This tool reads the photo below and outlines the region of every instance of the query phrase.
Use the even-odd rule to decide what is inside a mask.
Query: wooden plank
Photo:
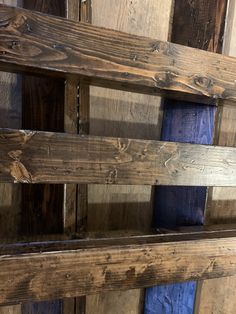
[[[23,96],[22,103],[23,108],[22,125],[25,128],[37,130],[64,132],[63,118],[64,110],[63,111],[64,99],[64,80],[41,77],[24,76],[23,81],[22,92]],[[62,232],[63,221],[62,216],[63,190],[63,186],[57,185],[36,185],[34,186],[23,186],[22,197],[22,205],[24,209],[22,217],[22,233],[26,234],[51,233]],[[57,0],[43,1],[36,1],[24,0],[24,7],[34,10],[40,10],[46,13],[61,15],[65,15],[65,6],[62,1]]]
[[[73,133],[77,134],[78,112],[78,79],[69,78],[66,80],[65,91],[64,117],[64,131],[67,133]],[[64,188],[63,217],[63,222],[64,232],[69,233],[76,231],[77,201],[77,184],[64,184]]]
[[[164,95],[168,90],[168,97],[191,99],[195,101],[211,102],[215,99],[225,99],[236,100],[235,80],[236,62],[234,58],[224,56],[187,47],[160,41],[96,27],[86,24],[73,22],[66,19],[44,15],[25,10],[8,7],[1,5],[1,24],[5,26],[1,30],[1,48],[0,65],[2,70],[23,71],[29,71],[41,74],[52,74],[64,77],[69,73],[81,77],[87,78],[93,84]]]
[[[70,134],[20,130],[0,129],[0,149],[1,154],[0,165],[0,178],[1,182],[44,183],[58,183],[62,182],[69,183],[77,182],[86,183],[117,184],[168,185],[211,186],[235,186],[236,158],[236,148],[205,145],[199,145],[170,142],[97,137],[93,136],[82,136]]]
[[[162,118],[161,101],[159,97],[119,91],[91,86],[90,91],[90,134],[102,136],[113,136],[148,139],[159,139]],[[152,190],[151,186],[103,185],[90,185],[88,191],[88,203],[87,230],[104,232],[108,230],[125,229],[134,229],[142,232],[150,229],[152,214]],[[172,4],[172,0],[145,0],[141,1],[137,0],[130,1],[126,0],[92,0],[92,21],[94,25],[118,30],[141,36],[147,36],[164,41],[168,39],[168,34]],[[102,314],[106,313],[121,314],[130,313],[134,314],[143,312],[143,289],[134,289],[123,291],[114,291],[86,296],[86,314]]]
[[[190,234],[161,235],[121,239],[81,240],[58,242],[46,242],[17,245],[0,245],[0,292],[0,303],[6,303],[31,299],[39,300],[43,299],[65,297],[95,293],[100,291],[119,290],[147,286],[165,282],[184,281],[191,279],[210,278],[233,275],[236,271],[236,230],[223,232],[218,232],[206,234],[201,232]]]
[[[1,72],[0,75],[0,89],[1,93],[0,104],[0,127],[8,127],[17,128],[21,127],[21,77],[18,75]],[[4,236],[9,239],[13,237],[18,237],[19,231],[21,212],[21,188],[19,185],[7,184],[0,183],[0,239],[1,243]],[[13,306],[0,307],[0,314],[21,314],[21,305],[15,305]],[[12,0],[0,0],[0,3],[4,3],[12,6],[21,5],[20,1]]]
[[[127,229],[118,230],[110,231],[84,232],[76,233],[70,235],[61,233],[59,234],[43,234],[27,236],[20,236],[16,238],[2,238],[1,244],[4,244],[37,242],[56,241],[81,240],[89,240],[94,239],[98,240],[105,239],[127,239],[148,236],[150,237],[158,235],[174,235],[185,234],[186,236],[201,232],[207,235],[215,233],[234,232],[236,228],[236,224],[227,224],[227,227],[225,224],[219,225],[213,225],[209,226],[205,225],[197,226],[193,226],[170,228],[154,228],[148,231],[135,230]]]
[[[195,313],[208,314],[212,313],[217,314],[224,313],[231,314],[235,314],[236,300],[235,296],[236,286],[236,276],[215,280],[211,280],[200,282],[198,287],[196,304],[195,309]],[[205,223],[208,225],[223,223],[233,223],[236,219],[235,207],[236,203],[235,193],[235,189],[231,188],[218,188],[210,189],[207,204],[205,218]],[[221,104],[223,107],[218,113],[219,117],[218,118],[219,122],[218,127],[215,132],[215,144],[226,145],[235,147],[236,143],[236,131],[235,126],[236,112],[232,103],[233,102],[225,102]],[[235,1],[229,1],[226,28],[224,40],[224,53],[232,56],[236,56],[235,38],[236,24],[236,10]]]
[[[21,307],[20,305],[17,305],[13,306],[5,306],[1,307],[0,305],[0,314],[21,314]]]
[[[219,53],[222,51],[222,40],[224,32],[224,28],[225,14],[227,1],[215,0],[176,0],[174,9],[171,42]],[[202,144],[212,144],[215,115],[215,108],[212,106],[202,106],[196,103],[189,103],[171,100],[165,100],[164,105],[163,124],[161,138],[163,140],[195,143]],[[177,225],[189,225],[202,224],[204,219],[204,212],[207,188],[203,187],[157,187],[154,196],[154,214],[153,225],[161,227],[173,227]],[[196,289],[196,282],[188,282],[154,287],[147,289],[145,303],[145,314],[162,313],[173,313],[188,314],[193,312]]]
[[[64,89],[64,80],[60,79],[40,77],[23,76],[22,97],[23,112],[22,121],[22,126],[25,128],[49,131],[64,131],[63,121]],[[22,212],[22,219],[21,230],[22,234],[29,235],[56,233],[63,232],[63,226],[62,206],[63,202],[63,185],[41,185],[24,185],[22,188],[22,208],[25,208]],[[56,15],[65,16],[65,5],[64,1],[58,0],[23,0],[23,6],[28,9]],[[22,314],[34,313],[35,314],[40,313],[57,314],[61,313],[62,303],[59,299],[48,302],[29,302],[22,304]]]
[[[90,87],[87,83],[80,82],[79,89],[79,134],[83,135],[85,134],[89,134],[90,130]],[[76,230],[77,232],[87,230],[87,223],[88,201],[88,186],[84,184],[80,184],[78,187],[78,196],[77,223]],[[88,23],[91,23],[92,15],[91,0],[81,1],[80,4],[80,21]]]
[[[89,134],[89,85],[81,83],[80,86],[78,80],[73,78],[67,78],[65,90],[65,131],[73,133],[85,134]],[[64,186],[64,229],[66,233],[69,233],[85,229],[86,225],[87,207],[88,202],[87,199],[87,185],[78,185],[68,184]],[[91,14],[91,5],[88,1],[84,2],[76,0],[67,0],[67,18],[77,21],[90,22]],[[65,299],[63,302],[63,313],[73,314],[71,313],[80,314],[85,313],[86,303],[86,295],[78,298]]]

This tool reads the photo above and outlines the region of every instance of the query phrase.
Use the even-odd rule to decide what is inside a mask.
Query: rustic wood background
[[[0,236],[9,238],[22,234],[33,234],[63,232],[72,232],[76,230],[100,231],[122,229],[146,230],[150,228],[152,219],[153,193],[151,187],[109,186],[56,186],[52,185],[22,186],[0,183]],[[164,40],[171,38],[172,41],[211,51],[221,52],[223,39],[223,53],[236,56],[235,36],[236,32],[236,12],[234,0],[229,0],[225,31],[226,0],[185,0],[167,1],[157,0],[88,0],[84,1],[70,0],[23,0],[0,0],[1,3],[22,6],[29,9],[89,22],[98,25]],[[88,133],[88,120],[90,134],[96,135],[151,139],[160,139],[197,142],[209,142],[213,140],[214,107],[201,109],[197,105],[188,105],[184,108],[179,101],[174,108],[167,100],[164,105],[164,126],[161,133],[163,110],[160,98],[153,96],[139,95],[94,87],[90,88],[90,100],[87,86],[80,86],[79,97],[80,108],[81,132]],[[77,132],[77,82],[69,80],[36,78],[5,73],[0,73],[1,94],[0,105],[0,127],[17,128],[21,127],[41,130]],[[170,188],[162,190],[161,194],[171,199],[170,203],[160,200],[160,188],[155,193],[155,223],[160,224],[183,224],[202,223],[205,216],[205,224],[225,223],[232,222],[236,217],[234,209],[235,204],[234,189],[222,188],[210,189],[205,214],[204,208],[206,189],[179,190]],[[63,301],[36,302],[0,308],[0,314],[39,313],[142,313],[144,290],[131,290],[123,292],[112,292]],[[235,313],[235,295],[236,277],[204,281],[198,285],[195,312],[207,314]],[[160,313],[159,306],[168,313],[191,313],[196,287],[195,283],[191,284],[162,286],[152,292],[150,303],[144,308],[147,314]],[[235,146],[235,131],[236,109],[228,101],[223,109],[219,108],[216,115],[215,144]],[[177,200],[182,208],[173,213]],[[186,305],[186,298],[192,295],[190,303]],[[85,111],[90,102],[90,112]],[[201,199],[196,204],[193,197]],[[63,195],[66,201],[63,205]],[[88,194],[88,204],[86,200]]]

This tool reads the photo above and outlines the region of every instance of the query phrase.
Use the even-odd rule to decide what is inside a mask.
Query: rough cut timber
[[[185,234],[170,234],[129,238],[90,240],[80,240],[33,243],[27,243],[7,245],[0,245],[0,304],[26,301],[30,299],[41,300],[63,297],[69,297],[111,290],[118,290],[143,287],[162,283],[184,281],[203,278],[205,279],[232,275],[236,274],[236,230],[226,231],[196,232]]]
[[[172,32],[170,41],[175,43],[213,52],[222,53],[222,41],[228,33],[224,35],[227,0],[175,0],[173,9]],[[164,100],[163,109],[163,125],[162,129],[161,140],[166,141],[188,142],[198,144],[212,144],[215,119],[215,106],[203,106],[196,103],[190,103],[172,100]],[[182,187],[165,186],[161,187],[157,187],[154,196],[154,215],[153,226],[162,226],[168,227],[178,225],[196,225],[203,224],[205,203],[207,190],[206,187]],[[147,290],[144,314],[148,314],[155,313],[168,313],[177,312],[180,314],[187,314],[194,313],[194,306],[196,298],[196,282],[192,281],[187,283],[181,283],[154,287]],[[209,304],[209,293],[206,293],[206,304]],[[217,314],[215,311],[209,312],[203,311],[203,314]],[[220,314],[228,312],[218,310]],[[215,205],[212,212],[216,212]],[[222,208],[222,214],[226,209]],[[217,308],[221,307],[218,303]],[[234,208],[230,205],[230,209]]]
[[[236,86],[235,82],[236,64],[236,59],[179,45],[124,33],[97,27],[87,24],[70,21],[66,19],[33,12],[22,9],[0,5],[0,69],[10,71],[22,71],[43,74],[52,74],[64,77],[68,74],[72,74],[81,78],[86,78],[92,84],[110,87],[164,95],[168,91],[168,97],[172,97],[205,102],[211,102],[218,98],[236,100]]]
[[[64,118],[64,80],[50,77],[36,77],[24,75],[22,77],[22,128],[34,130],[64,132],[63,120]],[[22,208],[20,229],[22,234],[30,236],[39,234],[58,233],[63,231],[63,213],[62,209],[63,199],[63,185],[55,184],[37,184],[33,185],[22,185],[22,199],[21,208]],[[22,6],[27,9],[64,17],[66,8],[65,7],[65,0],[22,0]],[[56,314],[61,314],[62,300],[53,300],[45,302],[29,302],[22,304],[21,310],[21,314],[37,314],[41,313]]]
[[[83,136],[70,134],[20,130],[0,129],[0,181],[6,183],[10,182],[35,183],[82,183],[162,185],[217,186],[236,186],[236,148],[168,142],[99,137],[91,136]]]
[[[2,72],[0,72],[0,94],[1,92],[0,101],[0,127],[8,127],[17,128],[21,127],[21,117],[22,113],[21,108],[22,97],[21,90],[21,76]],[[0,240],[2,243],[2,238],[6,237],[9,239],[13,237],[18,237],[21,220],[21,185],[5,184],[0,183]],[[17,304],[18,305],[4,307],[0,307],[0,314],[22,314],[21,306]],[[20,0],[0,0],[0,2],[14,6],[22,4]]]
[[[90,86],[90,135],[159,140],[162,116],[162,108],[160,98],[152,95],[132,93],[116,90]],[[152,187],[140,185],[131,186],[103,185],[93,185],[88,186],[88,207],[86,225],[89,231],[98,230],[102,232],[109,230],[130,229],[145,231],[150,228],[152,215]],[[92,0],[92,24],[98,26],[147,37],[155,38],[163,41],[167,40],[172,6],[172,0],[118,0]],[[113,291],[86,296],[86,314],[103,314],[107,313],[118,314],[143,314],[143,301],[144,289],[134,289],[122,291]]]

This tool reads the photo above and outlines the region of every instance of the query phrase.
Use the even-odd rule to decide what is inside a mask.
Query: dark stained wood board
[[[64,120],[64,80],[52,78],[27,76],[25,75],[23,79],[22,93],[23,97],[22,102],[23,111],[22,120],[22,126],[33,130],[56,131],[64,131],[63,118]],[[63,214],[62,210],[63,198],[63,185],[50,185],[38,184],[36,185],[23,185],[22,190],[22,214],[21,233],[30,236],[40,234],[58,233],[63,231]],[[24,8],[49,14],[65,17],[65,0],[23,0],[23,6]],[[62,312],[62,301],[55,300],[46,302],[29,302],[22,305],[22,314],[37,314],[39,313],[58,314]]]
[[[176,185],[181,186],[185,185],[194,186],[236,186],[236,148],[160,141],[124,139],[118,138],[112,138],[49,132],[4,129],[0,129],[0,181],[7,183],[76,183],[109,184]]]
[[[0,126],[3,127],[8,127],[17,128],[21,127],[21,76],[9,73],[0,72]],[[18,237],[20,228],[21,218],[21,185],[6,184],[0,183],[0,239],[1,243],[6,236],[10,240],[11,238]],[[21,314],[21,306],[18,304],[13,306],[0,307],[0,314]],[[13,0],[1,0],[0,3],[3,3],[14,6],[19,5],[21,1]]]
[[[65,87],[64,122],[65,132],[72,133],[87,134],[89,131],[89,115],[90,109],[89,85],[85,84],[79,83],[78,79],[71,77],[67,77]],[[87,191],[87,185],[67,184],[64,187],[64,195],[63,210],[64,216],[63,220],[64,224],[64,232],[68,234],[69,233],[80,232],[86,229],[87,206],[88,202]],[[91,22],[91,1],[73,0],[67,0],[66,3],[67,18],[72,20],[86,22]],[[68,298],[63,301],[63,314],[84,314],[86,310],[86,296],[82,296],[78,298]]]
[[[236,306],[236,276],[228,277],[205,281],[200,281],[198,285],[195,307],[195,314],[208,314],[212,313],[217,314],[223,313],[234,314]],[[204,223],[207,225],[224,223],[229,224],[236,221],[236,192],[235,188],[223,188],[215,187],[209,189],[206,207],[205,218]],[[225,101],[221,106],[220,110],[218,110],[218,127],[215,131],[214,143],[217,144],[227,146],[236,146],[236,111],[232,102]],[[230,0],[228,4],[227,21],[226,29],[224,37],[224,46],[223,53],[227,55],[236,56],[235,35],[236,37],[236,2]]]
[[[40,77],[24,76],[23,79],[22,121],[22,126],[27,129],[49,131],[64,131],[63,121],[64,91],[64,81],[59,79],[45,78]],[[32,234],[45,233],[53,233],[62,231],[62,214],[63,192],[63,186],[57,185],[31,185],[29,186],[23,186],[22,197],[22,204],[24,211],[22,214],[22,222],[23,228],[22,233]],[[63,16],[65,15],[65,6],[64,1],[53,0],[47,1],[31,1],[25,0],[23,4],[25,8],[40,11],[47,13]]]
[[[112,89],[90,86],[90,135],[123,137],[158,140],[160,135],[162,112],[161,99],[157,96],[132,93]],[[134,229],[138,231],[145,231],[150,229],[152,213],[152,201],[151,186],[105,185],[89,185],[88,196],[87,229],[91,231],[96,230],[100,232],[119,229]],[[118,0],[92,0],[92,25],[114,29],[136,35],[149,37],[165,41],[168,40],[168,33],[172,4],[172,0]],[[143,301],[144,289],[131,289],[133,290],[104,292],[86,297],[86,314],[102,314],[106,313],[119,314],[141,314],[143,310]]]
[[[194,0],[192,1],[180,0],[175,1],[171,41],[175,43],[189,46],[214,52],[221,53],[222,48],[227,1],[215,0],[208,1],[204,0]],[[186,102],[166,100],[164,104],[163,126],[161,140],[207,144],[211,144],[213,140],[213,136],[215,113],[215,108],[211,106],[202,106],[196,103],[191,104]],[[172,227],[179,225],[189,225],[202,224],[204,219],[204,213],[206,194],[206,188],[202,187],[157,187],[155,193],[153,226]],[[146,295],[145,314],[168,313],[177,313],[186,314],[193,313],[196,288],[196,282],[190,282],[188,283],[159,286],[148,289]]]
[[[51,16],[20,9],[1,6],[0,22],[1,26],[0,68],[3,70],[26,71],[41,74],[52,74],[64,77],[68,74],[72,74],[81,78],[86,78],[93,84],[123,89],[135,90],[139,92],[167,95],[171,97],[208,103],[220,98],[234,100],[236,99],[235,75],[236,67],[236,59],[187,47],[137,36],[93,26],[89,24],[70,21],[66,19]]]
[[[171,234],[121,239],[78,240],[59,242],[47,242],[12,245],[0,245],[0,292],[0,302],[5,304],[17,301],[25,301],[29,299],[40,300],[55,298],[75,296],[94,293],[101,291],[118,290],[143,287],[159,283],[185,281],[190,279],[211,278],[234,275],[236,271],[236,230],[203,233],[199,232],[191,234]],[[18,250],[17,254],[12,252]]]

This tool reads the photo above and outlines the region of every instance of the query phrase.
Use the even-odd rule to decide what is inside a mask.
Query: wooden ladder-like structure
[[[228,99],[236,101],[236,59],[187,47],[92,26],[25,10],[0,5],[0,70],[15,72],[42,74],[63,77],[77,77],[90,84],[144,93],[163,95],[174,98],[192,100],[206,104],[215,104],[216,99]],[[85,236],[78,239],[70,239],[65,236],[55,235],[55,241],[48,241],[6,244],[0,244],[0,304],[84,295],[109,290],[145,287],[162,283],[212,278],[236,274],[236,230],[234,226],[219,226],[210,228],[196,227],[137,236],[133,235],[109,238],[91,239]],[[115,184],[176,185],[197,186],[236,186],[236,148],[166,142],[85,136],[68,134],[8,129],[0,129],[0,181],[4,183],[70,183]]]

